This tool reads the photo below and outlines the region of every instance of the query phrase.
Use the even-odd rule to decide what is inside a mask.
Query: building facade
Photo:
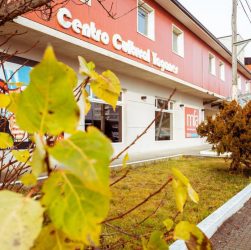
[[[83,129],[89,125],[93,125],[99,128],[112,140],[115,152],[119,152],[132,141],[157,117],[158,118],[145,135],[131,148],[129,153],[134,153],[164,150],[200,145],[205,142],[196,134],[196,126],[208,116],[218,111],[217,102],[224,100],[231,96],[232,75],[231,70],[231,52],[221,43],[194,17],[176,0],[125,0],[106,0],[104,3],[108,10],[112,5],[112,13],[116,13],[115,18],[111,18],[97,1],[91,0],[86,4],[76,0],[70,2],[65,6],[58,6],[54,10],[50,21],[45,20],[37,13],[33,12],[17,18],[13,23],[9,23],[4,26],[5,31],[17,30],[26,34],[16,37],[11,41],[13,49],[26,52],[6,63],[5,70],[9,75],[23,62],[29,61],[15,77],[14,81],[28,81],[27,76],[29,71],[35,63],[40,61],[44,50],[48,43],[52,44],[59,59],[68,64],[78,71],[78,63],[77,56],[81,55],[88,61],[94,61],[99,72],[109,68],[120,78],[122,90],[115,112],[109,105],[98,99],[89,91],[92,107],[90,111],[82,120],[81,125]],[[238,62],[238,87],[241,94],[250,91],[251,72],[242,64]],[[170,102],[166,101],[175,88],[177,89]],[[34,47],[27,51],[28,46]],[[2,79],[4,73],[0,72]]]

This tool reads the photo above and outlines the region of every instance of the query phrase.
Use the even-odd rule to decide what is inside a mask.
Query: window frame
[[[171,115],[170,124],[170,139],[164,140],[156,140],[156,133],[155,136],[155,142],[159,142],[164,141],[164,142],[169,141],[173,141],[173,137],[174,133],[173,129],[174,127],[174,101],[169,101],[168,104],[168,108],[166,109],[162,109],[158,107],[157,102],[158,99],[165,101],[167,101],[167,99],[158,97],[155,97],[155,108],[154,113],[156,116],[156,112],[169,113]],[[156,120],[155,122],[155,132],[156,130]],[[170,109],[170,106],[172,106],[172,109]]]
[[[240,94],[241,92],[242,94],[242,79],[240,75],[237,75],[237,88]]]
[[[225,63],[222,61],[220,61],[219,64],[219,70],[220,80],[225,81],[225,75],[226,77],[225,68]],[[223,76],[222,73],[222,68],[220,67],[223,67]]]
[[[124,105],[123,101],[124,97],[124,92],[122,89],[121,94],[121,100],[118,100],[116,106],[120,106],[122,110],[121,111],[121,129],[121,141],[119,142],[112,142],[112,144],[123,144],[124,142],[124,110]],[[102,100],[96,97],[95,96],[91,88],[90,89],[89,97],[88,98],[91,103],[104,104],[109,105],[109,106],[111,105]],[[86,85],[89,86],[89,85],[90,84]],[[102,133],[104,133],[103,130]],[[85,116],[86,117],[87,113]]]
[[[146,3],[142,0],[137,0],[138,7],[137,8],[137,32],[143,36],[148,38],[154,41],[155,41],[155,11],[150,5]],[[142,9],[145,13],[146,11],[147,16],[146,25],[147,25],[146,30],[147,30],[146,34],[143,33],[139,31],[139,9]]]
[[[91,6],[92,2],[91,1],[93,0],[89,0],[87,1],[89,2],[85,2],[88,0],[80,0],[83,4],[88,4],[86,5]]]
[[[172,24],[172,52],[181,57],[184,58],[184,39],[185,41],[184,36],[185,38],[184,34],[184,31],[174,24]],[[178,39],[177,38],[177,50],[178,50],[177,52],[174,48],[174,33],[180,33],[177,36]],[[178,40],[179,39],[179,35],[180,36],[182,37],[180,39],[182,44],[180,45]],[[175,32],[176,31],[178,32]]]
[[[209,52],[208,56],[208,60],[209,64],[207,65],[209,65],[208,70],[209,68],[209,73],[214,76],[216,76],[216,56],[210,52]],[[214,69],[212,73],[211,68],[212,70],[211,65],[211,59],[214,59],[214,65],[213,69]]]

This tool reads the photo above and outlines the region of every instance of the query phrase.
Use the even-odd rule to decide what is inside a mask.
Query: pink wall
[[[95,22],[97,28],[108,33],[111,39],[115,33],[120,34],[124,40],[132,40],[136,46],[142,49],[149,49],[154,52],[158,53],[159,57],[179,67],[179,73],[176,74],[165,71],[165,73],[169,74],[221,95],[226,96],[230,96],[231,80],[231,65],[193,33],[180,23],[154,1],[145,0],[155,11],[155,42],[137,32],[137,10],[132,11],[124,16],[116,20],[109,18],[107,14],[96,1],[92,1],[92,7],[85,5],[83,6],[74,4],[72,0],[66,7],[71,11],[73,18],[77,18],[83,23]],[[48,22],[42,20],[32,13],[25,16],[28,18],[57,30],[117,53],[121,55],[158,69],[160,68],[136,58],[114,48],[111,41],[106,45],[76,33],[71,29],[65,29],[60,26],[55,16]],[[178,26],[184,33],[184,59],[172,52],[172,24]],[[119,16],[137,6],[137,0],[107,0],[104,2],[109,9],[111,2],[114,2],[114,11]],[[209,51],[216,56],[216,76],[209,74]],[[225,81],[220,80],[219,75],[219,61],[225,62]],[[246,80],[243,75],[242,82]]]

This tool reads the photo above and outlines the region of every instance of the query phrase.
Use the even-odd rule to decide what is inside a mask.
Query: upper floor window
[[[209,71],[211,74],[216,75],[216,65],[215,60],[216,62],[215,56],[210,53],[209,54]]]
[[[155,24],[154,19],[154,10],[148,5],[143,1],[139,0],[138,3],[138,22],[137,26],[138,32],[146,36],[151,39],[154,39],[154,28]]]
[[[220,79],[223,81],[225,81],[225,66],[223,62],[220,62],[219,66],[220,72]]]
[[[246,83],[246,88],[245,89],[246,93],[250,93],[251,91],[251,84],[248,80]]]
[[[89,5],[90,7],[91,5],[91,1],[93,0],[79,0],[85,4]]]
[[[242,81],[240,76],[237,76],[237,87],[240,92],[241,92],[242,88]]]
[[[182,30],[181,30],[177,27],[173,25],[172,28],[172,48],[173,52],[174,52],[179,55],[183,57],[184,55],[184,34]]]

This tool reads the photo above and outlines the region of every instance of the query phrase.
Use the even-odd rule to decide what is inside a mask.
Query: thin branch
[[[147,133],[147,132],[150,128],[161,115],[162,112],[164,108],[164,106],[163,104],[160,111],[150,123],[143,131],[141,134],[137,135],[137,136],[131,143],[115,156],[112,158],[110,162],[112,162],[117,159],[131,147],[145,134]],[[176,87],[172,92],[167,101],[167,102],[171,102],[170,101],[175,93],[176,91]]]
[[[130,169],[126,169],[128,170],[123,174],[125,175],[123,175],[112,183],[110,184],[110,188],[111,187],[122,180],[127,177],[127,176],[130,171]]]
[[[162,191],[173,179],[172,177],[169,177],[167,181],[157,190],[151,194],[142,201],[132,208],[125,212],[117,216],[110,218],[107,219],[102,222],[102,224],[119,219],[121,219],[138,208],[144,204],[150,199]]]

